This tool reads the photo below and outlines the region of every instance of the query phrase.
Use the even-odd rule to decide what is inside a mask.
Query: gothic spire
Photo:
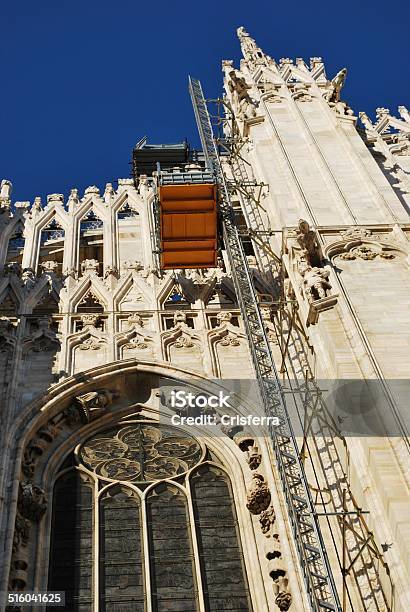
[[[237,33],[240,43],[242,52],[244,59],[250,62],[256,62],[262,59],[265,55],[261,49],[257,45],[255,41],[245,29],[242,26],[237,29]]]

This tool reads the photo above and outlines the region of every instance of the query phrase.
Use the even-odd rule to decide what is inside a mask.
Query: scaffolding
[[[228,187],[214,138],[210,118],[200,82],[190,77],[189,87],[207,168],[212,171],[219,188],[219,210],[222,223],[224,247],[228,257],[239,306],[241,311],[260,392],[266,415],[279,418],[279,426],[270,428],[270,433],[287,506],[295,543],[311,606],[314,611],[341,611],[341,606],[324,544],[317,514],[292,426],[288,413],[280,380],[274,362],[258,302],[258,297],[236,225]]]
[[[286,236],[282,230],[280,255],[276,254],[270,244],[271,231],[267,228],[262,214],[261,193],[265,186],[255,180],[243,152],[247,139],[242,137],[236,123],[234,113],[226,100],[216,100],[218,107],[217,121],[224,133],[217,143],[224,151],[222,171],[220,160],[208,159],[221,173],[226,186],[225,200],[222,204],[224,219],[229,215],[229,195],[235,195],[240,201],[248,237],[252,242],[259,273],[271,282],[272,316],[281,355],[280,380],[273,363],[263,374],[269,378],[275,377],[276,402],[271,403],[262,392],[267,412],[273,411],[286,419],[286,401],[294,403],[303,435],[300,448],[294,442],[292,446],[293,458],[288,460],[288,449],[283,447],[284,431],[272,432],[279,470],[288,504],[292,526],[295,519],[301,522],[301,530],[305,529],[305,515],[296,515],[288,493],[292,491],[294,474],[289,474],[283,467],[288,461],[294,463],[296,454],[301,464],[297,465],[306,495],[303,502],[308,510],[310,523],[317,526],[318,545],[327,575],[330,607],[325,607],[317,598],[318,590],[311,588],[312,580],[306,573],[315,571],[306,563],[306,556],[297,544],[303,573],[313,609],[333,609],[357,612],[355,601],[359,600],[364,611],[391,612],[394,605],[394,590],[388,566],[365,519],[367,512],[358,507],[349,482],[349,453],[347,443],[328,408],[311,366],[309,358],[314,352],[299,315],[297,302],[287,289],[285,281],[286,271],[283,262],[283,255],[286,248]],[[202,142],[217,157],[209,143],[211,131],[206,119],[207,109],[198,81],[190,80],[190,89]],[[325,522],[325,527],[332,542],[340,569],[342,586],[339,600],[327,562],[327,558],[320,527],[321,520]],[[241,298],[244,283],[242,278],[234,279],[245,324],[248,316],[248,308]],[[252,329],[246,329],[257,375],[261,375],[258,356],[253,348],[255,337]],[[224,234],[227,251],[240,238],[231,231]],[[265,334],[264,343],[271,357],[265,328],[256,333],[261,338],[261,331]],[[255,306],[259,300],[253,287]],[[288,431],[292,432],[292,424],[288,423]],[[235,260],[231,267],[237,269]],[[298,529],[293,530],[297,539]],[[309,548],[305,540],[304,547]],[[280,395],[283,406],[278,399]]]

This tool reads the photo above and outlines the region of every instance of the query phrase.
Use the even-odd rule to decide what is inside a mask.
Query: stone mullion
[[[100,529],[99,523],[100,501],[99,490],[98,492],[99,483],[98,479],[95,479],[94,484],[94,506],[93,510],[94,514],[94,526],[93,530],[94,534],[93,543],[93,576],[92,580],[93,588],[93,612],[99,612],[100,604],[99,582],[100,562],[99,556],[100,546]]]
[[[149,549],[148,526],[146,506],[146,494],[141,501],[141,513],[142,535],[142,543],[144,566],[145,595],[146,597],[146,608],[147,612],[152,612],[152,603],[151,580],[150,553]]]
[[[191,489],[190,477],[187,475],[187,490],[186,490],[188,505],[188,509],[190,526],[191,540],[193,551],[195,570],[195,577],[198,593],[199,612],[206,612],[205,600],[204,595],[201,567],[197,534]]]

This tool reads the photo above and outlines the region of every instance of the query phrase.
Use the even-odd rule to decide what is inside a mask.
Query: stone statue
[[[12,188],[12,183],[9,181],[5,179],[4,178],[1,182],[0,193],[0,200],[4,200],[6,201],[10,200],[11,196]]]
[[[321,249],[315,232],[311,230],[309,224],[306,220],[300,219],[298,226],[298,232],[296,236],[297,242],[301,248],[305,258],[311,266],[316,266],[320,265],[322,260],[321,253]]]
[[[240,112],[244,118],[251,118],[256,116],[256,110],[255,105],[248,92],[251,88],[251,86],[247,84],[244,78],[237,75],[235,70],[231,70],[229,74],[228,88],[232,95],[236,97],[237,104]]]
[[[34,286],[36,284],[36,280],[34,271],[30,268],[25,268],[22,273],[21,276],[21,281],[22,285],[26,291],[30,291]]]
[[[328,280],[330,273],[327,269],[309,266],[304,273],[303,284],[307,298],[310,303],[316,300],[324,298],[328,295],[328,291],[331,289],[331,285]]]

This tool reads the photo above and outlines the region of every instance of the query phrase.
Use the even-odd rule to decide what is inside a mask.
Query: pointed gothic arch
[[[222,598],[238,602],[238,610],[271,610],[270,593],[259,587],[263,583],[261,562],[256,553],[255,533],[245,525],[250,519],[244,503],[245,495],[242,450],[226,436],[209,439],[209,449],[192,431],[173,427],[162,415],[159,422],[152,411],[146,415],[129,409],[123,401],[119,410],[112,412],[96,400],[104,391],[89,392],[90,383],[84,382],[75,391],[88,406],[88,422],[74,408],[72,396],[74,377],[56,386],[49,400],[33,403],[25,417],[26,442],[21,446],[24,478],[34,479],[35,485],[26,480],[19,486],[31,500],[31,515],[18,502],[17,513],[27,523],[26,539],[22,541],[19,522],[15,533],[10,585],[15,583],[15,562],[20,567],[18,580],[48,588],[65,580],[74,595],[72,610],[80,609],[81,600],[86,607],[94,598],[100,611],[112,609],[118,600],[123,603],[129,595],[134,606],[140,601],[140,594],[131,589],[137,585],[149,584],[146,593],[152,610],[162,610],[157,602],[174,602],[192,597],[207,602],[208,609],[219,612]],[[164,431],[169,438],[160,440],[161,451],[154,466],[149,456],[145,457],[147,486],[136,474],[142,467],[135,459],[135,444],[142,438],[134,433],[136,426]],[[109,367],[98,368],[82,379],[90,381],[99,376],[102,383],[117,389],[119,380],[125,378],[118,371],[121,362],[116,362]],[[107,465],[98,439],[108,440],[111,435],[117,439],[121,448],[127,445],[130,461],[120,464],[110,450]],[[216,529],[210,523],[219,519],[223,516],[224,532],[219,536],[220,564],[213,570],[210,565],[209,548]],[[215,497],[210,480],[220,480],[229,495]],[[168,542],[169,511],[173,508],[171,515],[178,538]],[[151,363],[145,375],[167,373],[172,371]],[[192,570],[194,588],[184,588],[189,564]],[[108,407],[118,393],[105,391]],[[159,438],[149,433],[147,452]],[[114,569],[121,566],[121,575],[134,577],[125,583]],[[51,563],[54,554],[63,556],[65,563]],[[123,555],[115,542],[124,543],[129,555]],[[222,566],[225,586],[215,593],[221,578]],[[164,569],[171,561],[172,551],[174,574]],[[143,381],[136,386],[127,378],[134,390],[145,388]],[[145,366],[131,366],[143,376]],[[142,531],[143,535],[137,542],[131,538]],[[116,541],[108,535],[116,528]],[[214,508],[218,513],[211,516],[207,510]],[[211,499],[217,500],[217,505],[208,506]],[[100,477],[104,486],[95,486]],[[129,532],[129,521],[133,521],[133,530]],[[24,557],[30,561],[24,565],[20,560]],[[82,579],[82,590],[75,592]],[[129,372],[131,364],[122,362]],[[92,580],[93,574],[103,580]],[[172,579],[179,574],[182,581]],[[155,545],[161,556],[155,555]],[[55,569],[49,572],[50,563]]]

